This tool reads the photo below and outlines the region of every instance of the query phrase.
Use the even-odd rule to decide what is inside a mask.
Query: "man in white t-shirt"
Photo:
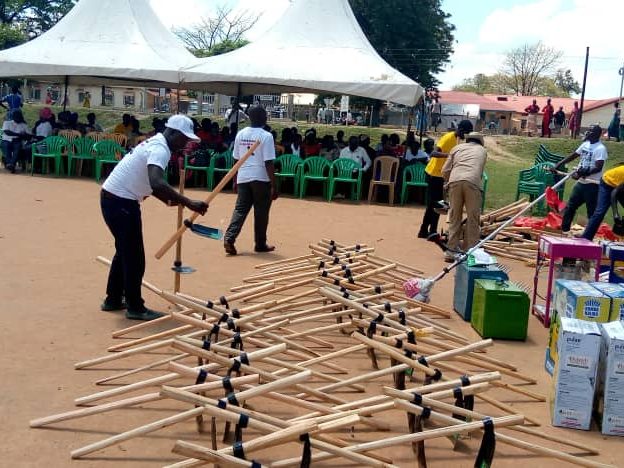
[[[165,173],[172,153],[183,149],[189,140],[200,140],[193,132],[193,123],[188,117],[181,115],[174,115],[167,121],[165,130],[139,145],[119,162],[101,187],[101,208],[104,219],[115,239],[115,252],[108,277],[107,296],[101,307],[102,311],[113,311],[126,309],[126,318],[136,320],[152,320],[163,315],[145,307],[141,294],[141,284],[145,269],[145,259],[142,230],[140,203],[151,194],[169,206],[183,205],[193,211],[204,214],[208,207],[205,202],[191,199],[181,195],[168,184],[165,178]]]
[[[224,249],[228,255],[236,255],[235,242],[252,207],[254,208],[254,228],[255,252],[272,252],[276,247],[267,244],[267,231],[271,202],[277,198],[274,171],[275,148],[273,135],[262,128],[266,125],[267,113],[261,106],[254,106],[249,111],[251,126],[245,128],[237,133],[233,149],[233,158],[239,160],[256,141],[260,141],[260,145],[239,169],[234,182],[238,196],[230,224],[224,236]]]
[[[15,166],[19,158],[19,154],[23,141],[31,137],[27,124],[26,125],[21,109],[15,109],[12,113],[12,118],[4,122],[2,126],[2,149],[4,162],[6,169],[15,174]]]
[[[357,136],[351,136],[348,142],[348,146],[342,149],[340,153],[340,158],[345,158],[350,159],[358,163],[359,167],[365,172],[370,168],[372,162],[365,149],[359,146],[359,140]]]
[[[596,208],[599,186],[603,171],[605,162],[608,158],[607,148],[599,141],[603,130],[599,125],[592,125],[587,132],[585,140],[576,151],[557,164],[552,170],[556,170],[579,157],[581,159],[571,178],[577,180],[563,213],[562,230],[564,234],[568,234],[577,209],[585,203],[588,219],[592,216]]]
[[[243,122],[248,119],[248,115],[242,110],[239,104],[234,104],[232,108],[228,109],[225,114],[225,119],[230,127],[233,123],[239,125]]]

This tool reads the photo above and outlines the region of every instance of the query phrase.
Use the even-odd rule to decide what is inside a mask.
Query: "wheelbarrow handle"
[[[256,141],[248,150],[233,166],[226,174],[204,201],[209,205],[235,175],[238,170],[260,145],[260,141]],[[163,245],[155,254],[155,259],[161,259],[185,232],[188,228],[184,222],[179,228]],[[198,218],[199,214],[200,213],[194,212],[189,219],[189,223],[193,223],[194,220]]]

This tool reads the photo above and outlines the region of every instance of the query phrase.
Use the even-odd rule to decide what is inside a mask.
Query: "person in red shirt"
[[[321,149],[321,144],[317,142],[316,136],[314,132],[308,131],[306,134],[304,142],[302,146],[303,153],[304,157],[319,156]]]
[[[203,118],[201,122],[201,126],[200,130],[197,131],[196,135],[200,138],[202,143],[206,143],[208,141],[210,134],[211,126],[212,124],[211,119],[207,118]]]
[[[543,109],[542,128],[542,132],[541,136],[550,138],[552,133],[550,126],[554,115],[554,108],[551,103],[551,99],[549,98],[546,105]]]

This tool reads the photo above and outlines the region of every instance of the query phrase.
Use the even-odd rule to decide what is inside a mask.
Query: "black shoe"
[[[254,252],[262,253],[271,252],[275,250],[275,246],[267,245],[266,244],[263,246],[256,246],[254,250],[256,251]]]
[[[420,230],[417,237],[426,239],[428,237],[429,233],[426,231]]]
[[[165,314],[145,308],[140,311],[135,311],[128,309],[125,315],[127,319],[133,320],[137,320],[148,321],[153,320],[165,316]]]
[[[115,311],[119,311],[127,309],[127,305],[125,301],[124,300],[118,301],[111,301],[107,299],[101,304],[101,311],[111,312]]]
[[[237,251],[235,247],[233,242],[230,242],[226,240],[225,242],[224,240],[224,247],[226,254],[233,256],[237,255]]]

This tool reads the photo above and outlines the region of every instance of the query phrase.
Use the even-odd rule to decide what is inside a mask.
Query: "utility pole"
[[[622,77],[621,79],[621,83],[619,97],[619,101],[623,100],[622,99],[624,84],[624,65],[618,70],[618,74]]]
[[[588,66],[589,54],[589,47],[586,47],[586,54],[584,70],[583,84],[582,87],[581,100],[578,121],[578,126],[575,132],[578,132],[582,122],[583,111],[584,107],[584,102],[586,86]]]

